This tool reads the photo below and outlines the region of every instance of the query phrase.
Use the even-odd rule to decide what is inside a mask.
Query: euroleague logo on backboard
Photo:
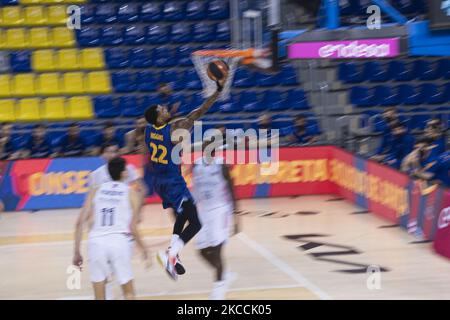
[[[447,207],[442,210],[439,216],[438,223],[438,228],[441,229],[446,228],[450,223],[450,207]]]

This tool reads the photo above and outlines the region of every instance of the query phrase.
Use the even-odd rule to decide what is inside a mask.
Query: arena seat
[[[10,97],[11,95],[11,76],[8,74],[0,74],[0,97]]]
[[[186,6],[186,19],[189,20],[201,20],[206,18],[207,11],[206,10],[206,3],[202,1],[189,1]]]
[[[216,20],[227,19],[229,14],[228,7],[228,2],[221,1],[217,0],[214,0],[209,2],[207,10],[208,18],[214,20]]]
[[[191,25],[185,22],[180,22],[173,25],[172,24],[171,35],[171,40],[175,43],[186,43],[192,41],[192,29]]]
[[[81,68],[81,62],[78,56],[78,50],[76,49],[62,49],[57,51],[56,52],[57,70],[80,70]]]
[[[360,72],[359,67],[354,63],[349,63],[343,63],[339,64],[338,71],[339,78],[340,80],[345,82],[346,83],[359,83],[364,81],[363,74],[364,73]]]
[[[421,94],[424,98],[424,102],[430,104],[442,104],[446,102],[447,102],[447,98],[445,95],[445,87],[440,88],[438,85],[431,83],[424,83],[426,84],[422,84],[419,88]]]
[[[42,107],[41,111],[43,120],[53,121],[64,120],[66,119],[65,102],[65,98],[59,97],[50,97],[52,98],[47,98],[42,101]]]
[[[152,53],[152,50],[148,48],[136,47],[138,48],[132,48],[130,51],[130,56],[131,66],[135,68],[148,68],[152,66],[152,61],[151,57]]]
[[[230,32],[230,28],[229,23],[228,21],[224,21],[219,23],[216,25],[216,41],[230,41],[231,37]]]
[[[6,6],[1,8],[2,20],[2,26],[16,26],[23,25],[25,21],[21,6]]]
[[[119,99],[119,108],[121,112],[121,115],[125,117],[136,117],[140,116],[146,111],[142,109],[140,104],[138,104],[138,99],[134,96],[121,96]]]
[[[142,22],[154,22],[162,20],[163,14],[162,16],[162,11],[161,4],[156,2],[149,2],[151,3],[146,3],[142,5],[140,12],[140,14]]]
[[[400,60],[394,60],[389,62],[388,67],[388,73],[392,75],[394,80],[399,81],[410,81],[414,79],[416,77],[412,71],[413,70],[406,66],[404,62]]]
[[[285,86],[291,86],[298,85],[299,83],[295,69],[290,64],[286,64],[281,67],[281,72],[280,76],[281,80],[281,84]]]
[[[53,5],[48,7],[46,24],[49,25],[63,25],[67,23],[67,6],[63,5]]]
[[[241,106],[243,110],[248,112],[259,111],[261,110],[262,106],[259,101],[258,95],[256,92],[252,91],[242,91],[239,95],[237,100],[239,105]]]
[[[424,97],[422,92],[416,87],[411,85],[405,84],[404,84],[397,86],[397,87],[399,98],[402,104],[407,105],[419,105],[423,103],[424,103]]]
[[[86,87],[84,81],[84,74],[81,72],[68,72],[62,74],[62,85],[61,92],[64,94],[69,94],[67,95],[74,94],[72,95],[82,94],[86,92]]]
[[[184,89],[184,81],[179,81],[179,76],[177,71],[173,70],[162,70],[159,75],[159,83],[169,83],[171,86],[173,90],[180,90]]]
[[[23,99],[19,99],[16,108],[17,115],[16,117],[18,121],[37,121],[41,120],[40,107],[41,103],[40,99],[36,98],[27,98]]]
[[[33,51],[32,60],[32,65],[34,70],[37,71],[51,71],[56,70],[56,61],[54,51],[50,49],[45,49],[41,50],[37,50]]]
[[[195,23],[192,27],[193,41],[198,42],[208,42],[215,41],[216,39],[215,30],[216,26],[217,25],[204,22],[198,22],[200,23]]]
[[[28,74],[16,74],[12,79],[12,93],[13,95],[18,97],[25,96],[32,96],[36,95],[35,81],[35,77],[34,74],[26,73]]]
[[[10,57],[10,62],[11,70],[14,72],[30,72],[31,70],[31,55],[29,51],[18,51],[14,52],[11,52]]]
[[[308,101],[307,99],[304,91],[300,89],[292,89],[288,91],[285,103],[289,109],[304,110],[310,109],[309,108]]]
[[[149,44],[163,44],[169,42],[170,31],[170,27],[160,24],[155,24],[148,26],[146,32],[146,43]]]
[[[137,87],[135,79],[135,75],[127,71],[119,71],[112,74],[112,83],[114,88],[116,92],[122,92],[124,93],[136,91]]]
[[[284,101],[286,99],[283,99],[281,92],[276,90],[268,90],[263,93],[263,95],[262,100],[260,104],[264,111],[264,109],[274,111],[278,111],[285,110],[287,106]]]
[[[176,60],[178,65],[181,66],[192,66],[191,54],[196,50],[196,48],[188,45],[183,45],[176,48],[175,59]]]
[[[23,49],[28,47],[28,43],[25,30],[24,28],[10,28],[6,30],[5,35],[5,48],[8,49]],[[33,28],[32,27],[31,32],[36,29],[37,28]],[[32,44],[30,41],[30,45]]]
[[[390,80],[391,80],[390,75],[380,61],[369,61],[364,64],[364,78],[367,79],[372,82],[384,82]]]
[[[281,81],[279,73],[268,73],[256,72],[255,76],[257,84],[262,87],[272,87],[278,85]]]
[[[134,3],[125,3],[121,5],[120,5],[117,12],[117,18],[119,22],[126,23],[131,23],[139,21],[139,8],[138,4]]]
[[[67,106],[67,117],[71,119],[88,119],[93,118],[94,113],[93,112],[92,102],[89,96],[81,96],[79,97],[72,97],[68,99]]]
[[[145,36],[145,31],[144,27],[132,25],[129,26],[124,29],[124,37],[123,35],[124,40],[124,44],[129,45],[137,45],[144,44],[146,39]]]
[[[109,48],[105,50],[105,52],[106,62],[109,68],[114,69],[126,68],[130,66],[129,52],[128,49],[122,48]]]
[[[97,96],[92,99],[94,99],[94,103],[95,113],[98,118],[111,118],[120,116],[121,112],[121,111],[113,99],[112,96],[108,95],[104,95],[100,96]]]
[[[179,1],[166,1],[164,5],[163,10],[164,20],[169,21],[180,21],[184,19],[185,19],[185,4]]]
[[[91,72],[88,72],[86,76],[86,80],[87,90],[88,93],[97,94],[110,93],[112,90],[110,77],[108,72],[104,71],[95,71]]]
[[[104,57],[103,51],[99,48],[85,48],[87,49],[82,49],[80,52],[80,58],[81,68],[84,69],[90,70],[99,69],[104,69],[105,66]]]
[[[375,105],[386,106],[393,106],[398,105],[401,103],[399,95],[395,92],[391,86],[381,85],[379,85],[374,87],[374,97],[375,101],[374,103]]]
[[[156,77],[153,72],[149,71],[141,71],[137,73],[137,77],[136,81],[137,85],[137,90],[141,92],[148,92],[155,91],[157,88],[157,82]]]
[[[81,23],[82,25],[89,24],[95,22],[95,7],[94,5],[86,4],[81,6],[80,5],[81,19]]]
[[[1,99],[0,102],[0,122],[13,122],[16,120],[15,105],[15,100],[11,99]]]
[[[57,95],[61,94],[62,92],[61,82],[59,73],[43,73],[39,75],[38,74],[36,81],[36,86],[37,94],[44,96]]]
[[[117,7],[116,5],[108,4],[100,4],[96,6],[95,15],[95,21],[100,24],[107,23],[112,23],[116,21],[117,19]]]
[[[185,85],[185,88],[189,90],[198,90],[202,89],[202,84],[200,79],[196,71],[192,69],[188,69],[184,71],[182,78]]]
[[[65,25],[64,27],[55,27],[51,29],[51,36],[52,42],[54,47],[73,47],[75,44],[75,39],[73,30],[68,29]]]
[[[350,95],[350,102],[358,107],[370,107],[374,105],[374,97],[367,87],[357,86],[355,86],[351,88]]]
[[[241,67],[236,70],[235,76],[234,74],[233,85],[235,87],[241,87],[243,88],[256,86],[256,81],[254,75],[248,68]]]
[[[28,6],[23,9],[23,13],[24,21],[23,23],[29,26],[41,26],[46,24],[50,24],[50,20],[49,11],[51,10],[47,10],[44,6]]]
[[[100,44],[101,34],[101,30],[96,28],[87,27],[83,27],[81,30],[77,31],[77,42],[83,47],[94,47],[99,45]]]
[[[168,47],[157,47],[153,49],[152,56],[152,63],[154,66],[161,67],[171,67],[176,65],[176,63],[172,49]]]
[[[123,44],[123,30],[121,27],[115,26],[109,26],[101,28],[101,41],[102,45],[109,46],[115,46]]]

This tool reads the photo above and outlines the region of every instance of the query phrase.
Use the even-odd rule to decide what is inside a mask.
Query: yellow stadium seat
[[[29,46],[32,48],[47,48],[51,46],[51,42],[50,33],[48,28],[31,28],[29,34]]]
[[[70,119],[90,119],[94,117],[92,102],[90,97],[86,96],[80,97],[73,97],[68,100],[67,111],[67,117]]]
[[[44,1],[40,0],[20,0],[21,5],[22,4],[26,4],[28,5],[31,4],[40,4]]]
[[[32,66],[33,70],[38,71],[52,71],[56,69],[55,59],[55,55],[53,50],[49,49],[45,49],[43,50],[39,50],[33,51],[32,58]]]
[[[32,96],[36,95],[35,82],[35,78],[34,74],[18,74],[13,77],[12,86],[12,92],[13,96]]]
[[[4,30],[5,29],[1,29],[0,27],[0,50],[3,50],[6,46],[6,38]]]
[[[0,100],[0,122],[11,122],[16,120],[15,113],[15,100],[11,99],[7,99],[9,100]]]
[[[63,74],[62,89],[62,93],[67,94],[79,94],[84,93],[86,92],[84,82],[84,76],[82,72],[69,72]]]
[[[41,115],[43,120],[62,120],[66,119],[65,102],[65,98],[61,97],[54,97],[50,98],[46,98],[42,103]]]
[[[6,35],[5,48],[8,49],[22,49],[26,47],[27,47],[27,42],[25,29],[23,28],[11,28],[6,30]]]
[[[90,93],[107,93],[111,92],[111,85],[109,73],[104,71],[98,71],[94,72],[89,72],[87,75],[87,92]]]
[[[74,34],[74,30],[71,30],[66,27],[54,27],[56,28],[52,28],[52,42],[54,47],[73,47],[75,44]]]
[[[2,12],[2,26],[18,26],[23,24],[24,20],[22,12],[22,8],[19,6],[4,6],[6,7],[2,7],[1,14]]]
[[[39,95],[48,96],[53,95],[57,95],[61,94],[62,90],[61,89],[61,85],[60,74],[58,73],[42,73],[44,74],[40,74],[37,78],[36,90]]]
[[[34,121],[41,120],[40,109],[41,102],[39,98],[28,98],[24,99],[20,99],[18,103],[17,104],[17,109],[16,116],[18,121]]]
[[[29,7],[24,7],[25,24],[28,25],[34,26],[38,26],[46,24],[47,17],[46,15],[46,11],[44,6],[27,6]]]
[[[64,5],[54,5],[48,7],[48,11],[47,16],[48,18],[47,23],[53,25],[57,25],[66,24],[68,15],[67,14],[67,7]]]
[[[77,70],[81,69],[79,58],[78,50],[76,49],[62,49],[57,51],[57,66],[58,70]]]
[[[11,95],[11,82],[10,75],[6,74],[2,74],[4,75],[0,75],[0,97],[10,97]]]
[[[89,49],[85,49],[81,50],[81,58],[82,68],[85,69],[104,69],[105,67],[104,59],[103,50],[99,48],[87,48]]]

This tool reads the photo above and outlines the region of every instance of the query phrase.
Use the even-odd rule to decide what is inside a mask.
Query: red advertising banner
[[[445,193],[444,199],[438,219],[437,224],[437,229],[435,234],[433,247],[436,252],[450,259],[450,190]]]

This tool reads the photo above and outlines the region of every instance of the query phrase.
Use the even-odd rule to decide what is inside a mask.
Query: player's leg
[[[98,282],[92,282],[94,293],[95,300],[105,300],[105,288],[106,280]]]
[[[135,294],[133,282],[131,279],[130,281],[129,281],[121,286],[124,297],[127,300],[134,300],[135,298]]]

